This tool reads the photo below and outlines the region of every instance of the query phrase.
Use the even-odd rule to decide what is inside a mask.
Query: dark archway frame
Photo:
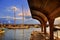
[[[60,16],[60,0],[28,0],[29,5],[31,12],[32,16],[34,16],[32,15],[38,16],[36,15],[31,11],[33,10],[39,11],[40,12],[45,15],[48,20],[50,27],[50,40],[54,40],[53,36],[54,38],[53,34],[54,22],[55,18]],[[42,18],[43,16],[39,16],[42,20],[47,21]],[[38,14],[40,15],[40,13]]]

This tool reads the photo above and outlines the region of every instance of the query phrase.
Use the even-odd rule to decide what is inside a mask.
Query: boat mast
[[[14,26],[16,23],[16,15],[15,10],[17,9],[13,8],[14,14]]]
[[[22,28],[24,28],[24,10],[23,11],[24,8],[22,4],[22,22],[23,20],[22,24]],[[23,30],[23,40],[24,40],[24,29]]]
[[[24,15],[23,4],[22,6],[22,22],[23,20],[22,24],[24,28]]]

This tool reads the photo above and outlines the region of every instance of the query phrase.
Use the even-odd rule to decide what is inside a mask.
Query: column
[[[54,40],[53,30],[54,26],[54,20],[52,19],[49,20],[50,30],[50,40]]]
[[[45,25],[41,24],[41,32],[43,32],[43,26]]]

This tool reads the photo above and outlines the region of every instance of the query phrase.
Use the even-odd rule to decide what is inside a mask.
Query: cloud
[[[27,18],[27,20],[31,18],[32,18],[30,14],[28,13],[29,14],[24,14],[25,21]],[[18,14],[19,17],[23,17],[23,14],[21,13]]]
[[[24,12],[24,16],[31,16],[30,10],[28,8],[28,10]],[[17,16],[23,16],[23,15],[22,11],[20,14],[19,12]]]
[[[2,18],[6,18],[9,19],[7,18],[14,19],[22,19],[23,13],[22,15],[22,10],[19,10],[21,9],[15,6],[11,6],[7,8],[7,11],[11,11],[15,10],[17,13],[16,14],[16,18],[12,17],[8,17],[8,16]],[[27,20],[31,18],[31,14],[29,9],[24,9],[24,19],[28,19]]]
[[[38,20],[34,19],[30,18],[32,19],[26,20],[25,19],[25,24],[40,24],[40,22]]]
[[[23,17],[16,17],[16,18],[9,16],[3,16],[5,17],[0,17],[1,18],[6,18],[8,20],[12,19],[15,20],[13,19],[19,20],[23,20]],[[32,20],[32,18],[25,18],[24,16],[24,21]]]
[[[11,6],[7,8],[7,11],[14,11],[19,12],[21,10],[15,6]]]
[[[16,17],[16,18],[8,16],[4,16],[6,17],[0,17],[2,18],[6,18],[7,20],[12,19],[20,20],[21,19],[22,21],[22,17]],[[25,18],[24,17],[24,19],[25,19]]]
[[[30,16],[31,16],[30,9],[27,10],[25,15]]]
[[[15,6],[12,6],[11,9],[16,11],[20,11],[20,9]]]
[[[23,16],[23,14],[22,13],[18,13],[17,16]]]

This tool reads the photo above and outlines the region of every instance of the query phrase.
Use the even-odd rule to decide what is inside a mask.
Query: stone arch
[[[60,16],[60,7],[58,8],[57,8],[49,15],[48,19],[50,27],[50,39],[55,39],[52,37],[54,37],[53,33],[54,23],[55,18]]]
[[[32,16],[37,16],[41,18],[42,20],[46,21],[46,20],[44,20],[44,18],[47,18],[49,22],[49,25],[50,25],[50,40],[53,40],[53,26],[55,25],[53,24],[54,23],[54,19],[59,16],[60,14],[56,11],[56,13],[54,13],[55,12],[55,8],[57,10],[58,7],[60,7],[59,5],[60,5],[60,1],[59,0],[48,0],[46,1],[46,0],[42,0],[44,4],[41,3],[41,0],[33,0],[33,1],[32,0],[28,0],[29,6],[30,6],[31,14],[32,14]],[[35,10],[35,11],[41,12],[41,13],[36,13],[35,12],[33,13],[33,11],[32,10]],[[42,16],[42,15],[38,15],[42,13],[43,14],[45,15],[45,17]],[[46,3],[46,2],[48,2]],[[42,5],[43,5],[43,6]],[[59,9],[60,10],[60,9]],[[58,14],[57,14],[58,13]]]
[[[46,35],[46,24],[48,20],[46,16],[42,13],[38,11],[34,10],[31,10],[32,15],[32,19],[34,15],[36,17],[34,18],[39,17],[39,19],[40,19],[44,22],[42,23],[44,27],[44,32]]]
[[[42,25],[41,29],[43,33],[43,30],[46,35],[46,28],[44,27],[46,27],[45,23],[46,25],[45,21],[44,21],[40,18],[37,16],[33,16],[33,18],[39,20],[37,21],[41,22],[41,27]],[[44,30],[42,29],[45,28]]]
[[[43,21],[47,22],[48,19],[47,18],[44,14],[40,12],[35,10],[31,10],[32,16],[36,16],[40,17]]]
[[[53,17],[54,20],[55,18],[60,16],[60,7],[56,9],[51,13],[52,14],[48,17]]]

